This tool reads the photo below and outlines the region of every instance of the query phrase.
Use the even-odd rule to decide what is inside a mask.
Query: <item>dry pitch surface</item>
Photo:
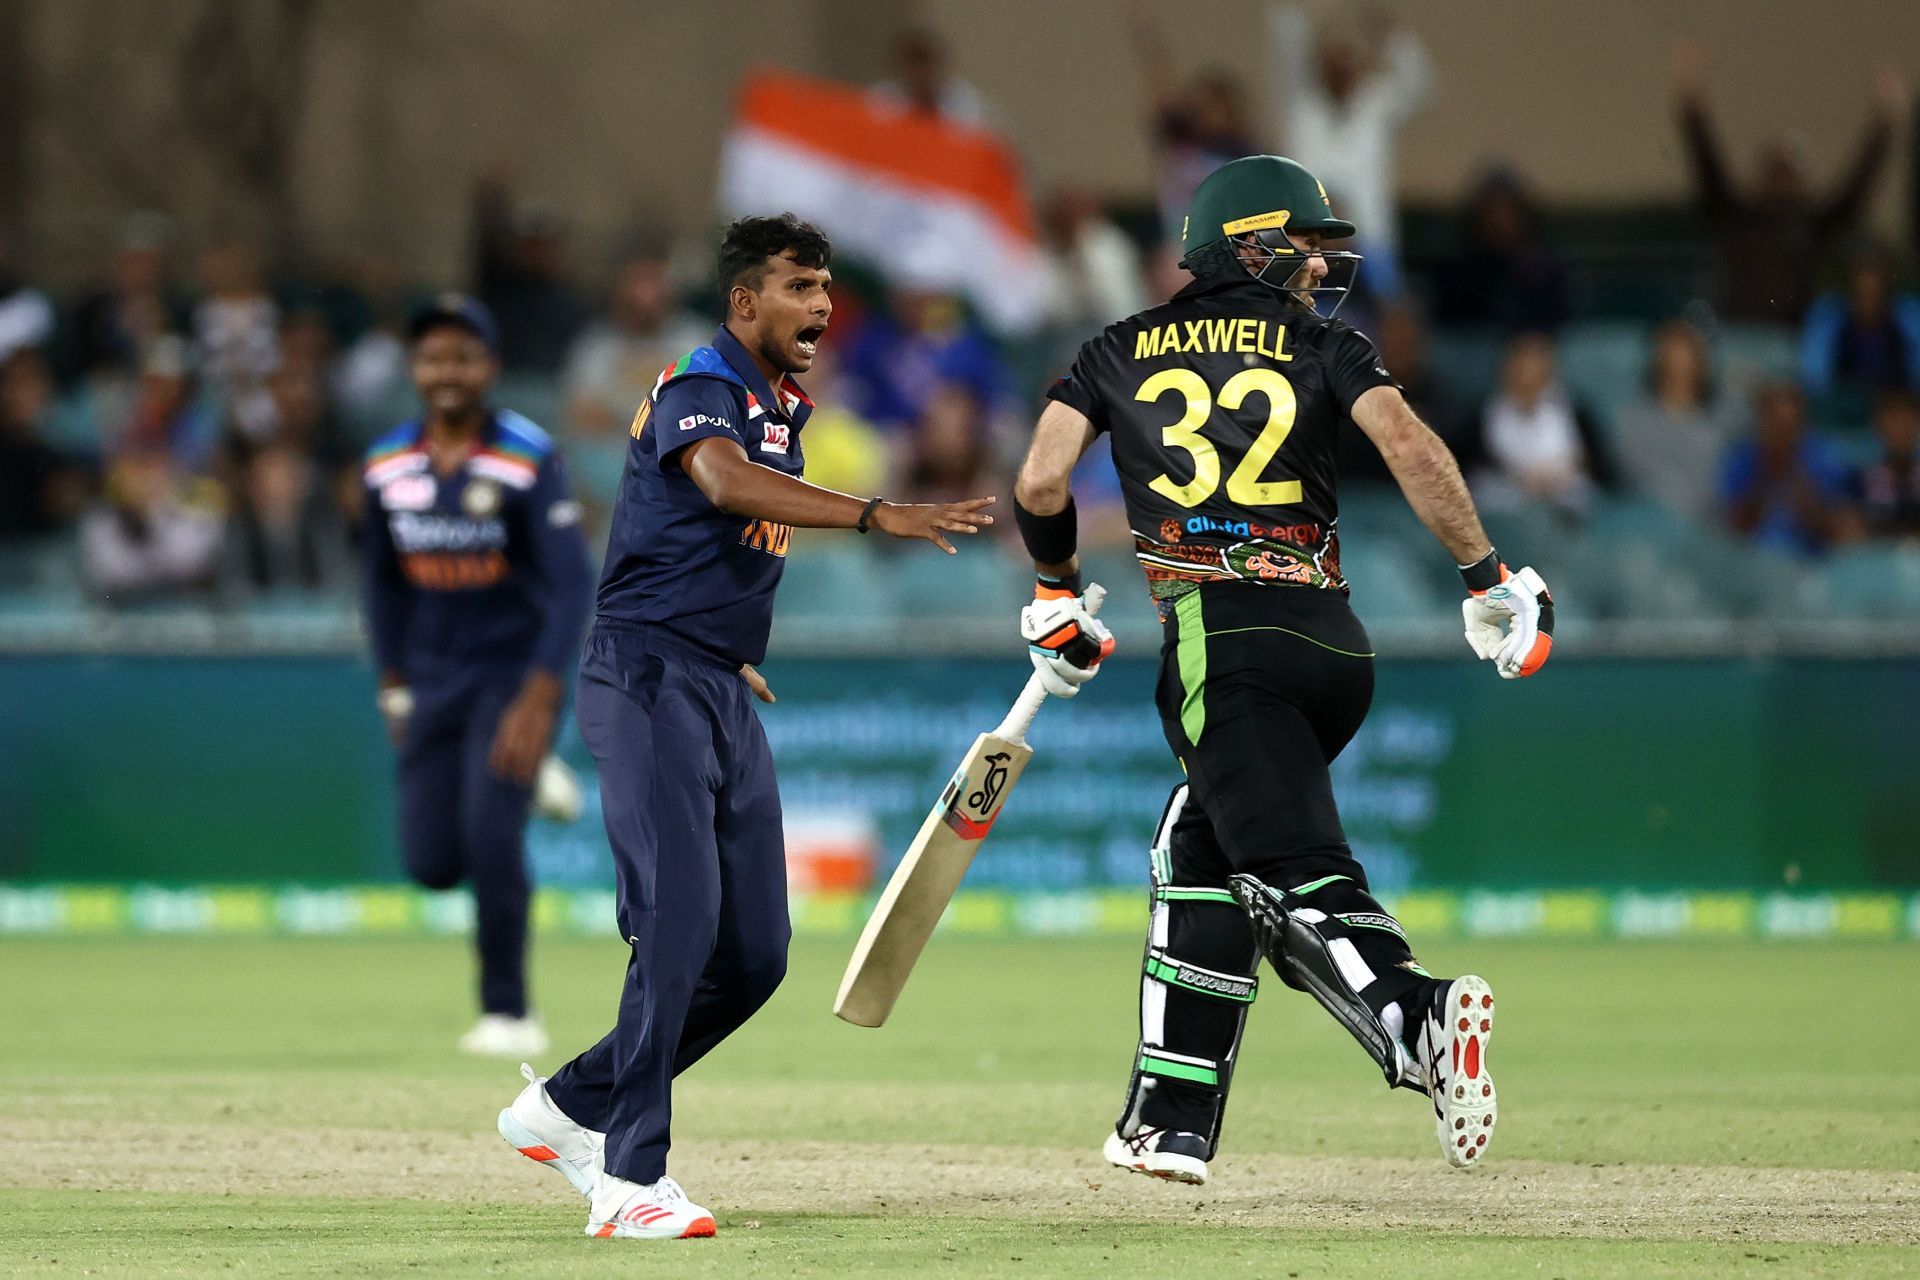
[[[1920,1275],[1920,1030],[1895,1011],[1920,975],[1920,952],[1902,947],[1476,945],[1470,957],[1501,991],[1503,1020],[1492,1059],[1504,1101],[1499,1145],[1483,1170],[1452,1172],[1440,1160],[1420,1098],[1383,1089],[1361,1053],[1300,997],[1271,982],[1256,1007],[1214,1184],[1195,1191],[1110,1170],[1095,1152],[1124,1082],[1137,951],[1116,943],[941,941],[888,1029],[856,1031],[825,1014],[844,946],[804,943],[782,997],[684,1084],[673,1171],[722,1223],[717,1241],[659,1246],[586,1241],[583,1209],[557,1177],[513,1155],[491,1132],[491,1117],[519,1085],[511,1071],[446,1052],[460,1026],[466,963],[457,945],[429,943],[4,942],[0,953],[8,990],[0,1060],[0,1272],[8,1274],[438,1274],[585,1275],[616,1266],[661,1274],[1088,1274],[1148,1273],[1337,1276],[1384,1268],[1417,1273],[1467,1258],[1478,1275]],[[585,1043],[611,1005],[622,957],[616,946],[573,944],[542,952],[539,989],[559,1043]],[[1459,967],[1467,948],[1429,948],[1429,965]]]

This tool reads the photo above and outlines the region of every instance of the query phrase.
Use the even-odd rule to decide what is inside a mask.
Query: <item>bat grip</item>
[[[1013,743],[1021,743],[1048,695],[1039,673],[1035,672],[1030,676],[1016,702],[994,732],[994,736]]]
[[[995,731],[993,735],[1009,742],[1024,742],[1027,732],[1048,695],[1037,671],[1031,675],[1013,706]],[[1097,584],[1091,584],[1086,590],[1083,599],[1089,615],[1097,615],[1107,595],[1106,589]]]

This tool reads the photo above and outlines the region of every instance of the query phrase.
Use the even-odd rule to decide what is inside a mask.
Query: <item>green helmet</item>
[[[1357,233],[1354,224],[1335,217],[1324,187],[1306,168],[1289,158],[1257,154],[1230,161],[1204,179],[1195,192],[1182,231],[1183,266],[1197,276],[1235,275],[1242,270],[1277,288],[1284,288],[1295,273],[1289,269],[1286,281],[1268,281],[1265,274],[1274,262],[1303,257],[1288,238],[1288,233],[1318,232],[1323,239],[1344,239]],[[1249,238],[1265,249],[1266,262],[1249,261],[1229,244],[1232,240]],[[1312,293],[1347,293],[1346,284],[1335,286],[1297,287],[1289,290],[1310,306]],[[1330,267],[1337,261],[1357,269],[1359,255],[1341,252],[1322,252]]]

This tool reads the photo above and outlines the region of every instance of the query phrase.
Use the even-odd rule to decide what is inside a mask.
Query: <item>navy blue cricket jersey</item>
[[[598,596],[598,617],[611,622],[657,625],[730,664],[762,662],[771,626],[773,599],[789,546],[791,526],[725,513],[713,505],[681,467],[680,450],[700,440],[722,435],[739,443],[754,462],[796,477],[804,470],[800,434],[813,404],[790,376],[783,376],[778,391],[768,385],[742,344],[723,327],[709,346],[696,349],[666,369],[635,416]]]
[[[512,411],[494,410],[466,464],[451,476],[437,476],[430,463],[420,419],[405,423],[372,445],[366,460],[366,612],[376,659],[382,669],[401,671],[410,678],[477,663],[518,664],[569,676],[588,611],[591,573],[580,517],[551,438],[530,421]]]

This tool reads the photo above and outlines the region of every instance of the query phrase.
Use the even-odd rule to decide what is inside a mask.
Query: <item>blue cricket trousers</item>
[[[402,843],[407,873],[426,889],[447,890],[467,881],[474,895],[482,1011],[520,1018],[526,1014],[525,957],[530,891],[523,841],[532,791],[495,775],[487,760],[501,715],[520,689],[526,670],[519,664],[490,664],[424,674],[410,682],[416,700],[399,753],[398,772]]]
[[[632,951],[613,1032],[554,1074],[546,1089],[557,1106],[577,1123],[606,1133],[605,1168],[614,1176],[649,1184],[664,1175],[670,1141],[671,1081],[744,1023],[772,995],[784,976],[790,931],[780,805],[770,750],[747,684],[735,669],[657,628],[626,627],[601,621],[587,639],[577,703],[579,727],[599,766],[605,821],[616,865],[619,925]]]

